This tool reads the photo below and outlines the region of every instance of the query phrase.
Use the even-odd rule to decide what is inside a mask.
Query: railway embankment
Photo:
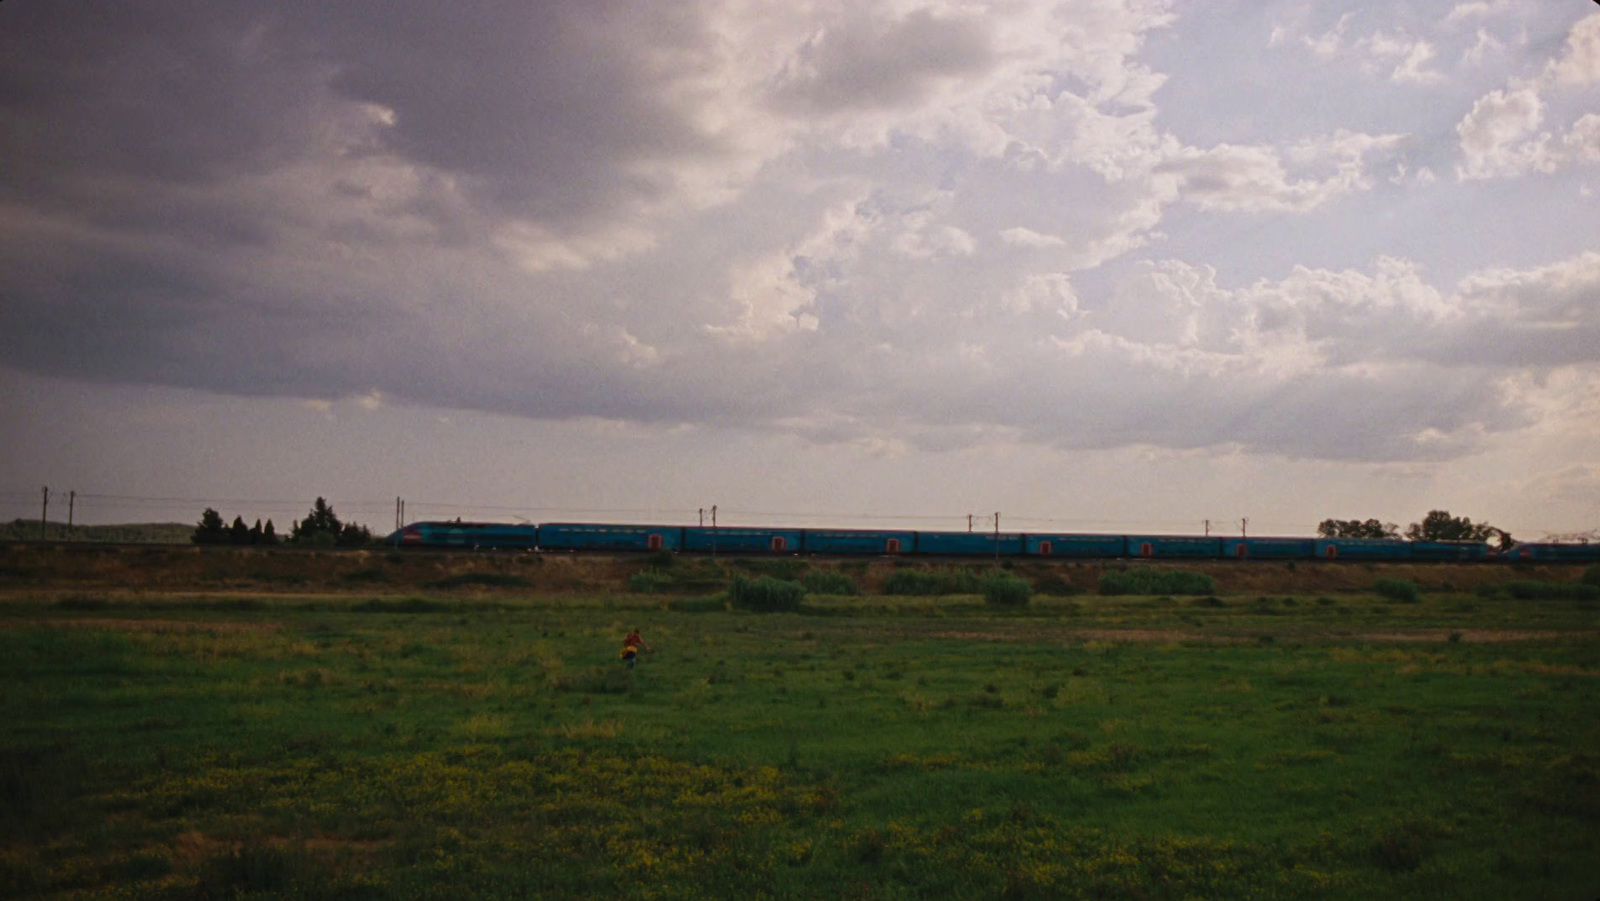
[[[656,591],[710,594],[735,575],[797,575],[816,570],[842,573],[865,594],[879,594],[893,572],[905,569],[936,571],[964,568],[980,573],[1000,565],[1034,584],[1050,584],[1074,593],[1093,594],[1105,570],[1145,565],[1188,570],[1209,575],[1223,594],[1368,592],[1378,579],[1405,579],[1426,592],[1472,592],[1482,585],[1521,580],[1564,582],[1580,579],[1584,566],[1558,564],[1221,561],[1053,560],[1034,559],[850,557],[662,557],[658,555],[368,550],[325,550],[55,543],[0,543],[0,594],[66,591],[316,593],[359,591],[375,595],[432,593],[508,595],[536,593],[625,593],[640,586],[640,573],[665,569],[688,577],[652,580]]]

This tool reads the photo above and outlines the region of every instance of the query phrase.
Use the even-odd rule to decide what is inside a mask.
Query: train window
[[[1039,545],[1039,555],[1048,556],[1053,553],[1053,543],[1050,541],[1041,541]]]
[[[786,539],[782,536],[774,536],[771,540],[771,549],[775,552],[783,552],[786,548]]]

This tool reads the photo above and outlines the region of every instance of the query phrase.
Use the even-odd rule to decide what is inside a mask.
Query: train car
[[[1486,561],[1491,556],[1489,545],[1483,542],[1463,541],[1412,541],[1411,546],[1411,559],[1422,561]]]
[[[913,531],[890,530],[804,529],[802,552],[818,554],[893,554],[910,553],[915,550],[917,533]]]
[[[384,544],[397,547],[417,547],[533,550],[539,542],[539,527],[531,524],[474,523],[456,521],[452,522],[419,522],[410,524],[383,539]]]
[[[684,527],[682,550],[699,552],[756,553],[798,553],[803,545],[803,534],[801,529],[778,529],[707,527]]]
[[[919,554],[940,555],[989,556],[1018,556],[1024,552],[1024,537],[1020,534],[972,532],[940,532],[918,531],[916,535],[915,552]]]
[[[1524,562],[1600,562],[1600,543],[1518,543],[1500,556],[1509,562],[1519,563]]]
[[[1221,553],[1223,557],[1233,559],[1284,560],[1312,559],[1315,555],[1314,538],[1260,537],[1221,538]]]
[[[1314,540],[1314,553],[1317,558],[1328,560],[1392,561],[1411,560],[1411,542],[1399,539],[1320,538]]]
[[[682,549],[684,528],[680,526],[554,523],[539,526],[539,546],[546,550],[593,550],[638,551],[677,550]]]
[[[1117,535],[1071,534],[1029,534],[1024,536],[1024,553],[1029,556],[1095,558],[1114,558],[1127,556],[1127,541],[1125,536]]]
[[[1127,555],[1131,557],[1154,558],[1185,558],[1218,559],[1221,554],[1221,539],[1216,537],[1174,536],[1125,536]]]

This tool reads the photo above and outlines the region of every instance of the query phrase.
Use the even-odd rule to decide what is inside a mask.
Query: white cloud
[[[1437,85],[1444,81],[1444,75],[1431,67],[1438,53],[1433,44],[1427,40],[1399,31],[1392,32],[1380,30],[1352,40],[1348,35],[1353,16],[1347,12],[1333,29],[1317,34],[1305,33],[1303,25],[1292,26],[1282,25],[1274,27],[1268,46],[1281,46],[1298,34],[1300,43],[1325,64],[1340,60],[1349,61],[1368,76],[1383,77],[1396,84]]]
[[[1584,115],[1566,131],[1542,132],[1548,94],[1565,90],[1583,89],[1600,81],[1600,13],[1579,20],[1570,30],[1560,57],[1549,61],[1537,78],[1512,81],[1508,86],[1480,97],[1456,127],[1463,159],[1456,169],[1460,180],[1519,177],[1533,172],[1550,173],[1564,167],[1595,162],[1592,113]]]
[[[1497,90],[1480,98],[1456,127],[1464,160],[1457,170],[1457,176],[1463,180],[1522,175],[1530,171],[1549,171],[1555,167],[1548,149],[1548,136],[1536,134],[1543,120],[1544,105],[1536,85],[1526,84],[1507,90]]]
[[[1185,147],[1172,150],[1167,160],[1156,167],[1156,173],[1167,181],[1175,195],[1203,209],[1223,211],[1309,211],[1340,195],[1372,187],[1372,181],[1367,172],[1368,155],[1384,156],[1404,140],[1402,135],[1371,135],[1342,131],[1325,138],[1301,141],[1289,148],[1286,157],[1267,147],[1221,145],[1205,150]],[[1306,174],[1296,176],[1285,165],[1286,161]]]
[[[1471,0],[1471,2],[1457,3],[1443,21],[1448,25],[1454,25],[1462,22],[1478,20],[1507,15],[1516,11],[1521,4],[1521,0]]]
[[[1023,227],[1014,227],[1002,230],[1000,234],[1005,243],[1034,248],[1063,247],[1067,243],[1059,236],[1042,234]]]
[[[1568,40],[1561,57],[1552,62],[1548,76],[1558,84],[1584,86],[1600,82],[1600,12],[1577,22],[1569,33]]]

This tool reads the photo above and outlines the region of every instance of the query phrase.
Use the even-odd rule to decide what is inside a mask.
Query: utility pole
[[[970,512],[967,516],[968,522],[968,529],[969,533],[973,532],[974,528],[973,523],[974,517]]]
[[[1204,522],[1204,536],[1209,537],[1211,521],[1207,518]]]
[[[75,490],[69,490],[69,514],[67,526],[67,534],[70,541],[73,529],[73,518],[75,503]]]
[[[994,513],[994,546],[996,565],[999,566],[1000,550],[1000,519],[1001,515],[998,511]]]
[[[49,489],[47,485],[42,488],[42,497],[41,528],[40,537],[44,541],[47,537],[47,518],[49,498]]]
[[[699,526],[703,528],[705,524],[705,510],[703,507],[698,509],[699,521]]]
[[[712,525],[711,528],[711,554],[713,559],[715,559],[717,547],[717,536],[716,532],[717,524],[717,505],[712,505],[711,510]]]
[[[1241,538],[1248,538],[1247,532],[1248,518],[1241,518]]]

